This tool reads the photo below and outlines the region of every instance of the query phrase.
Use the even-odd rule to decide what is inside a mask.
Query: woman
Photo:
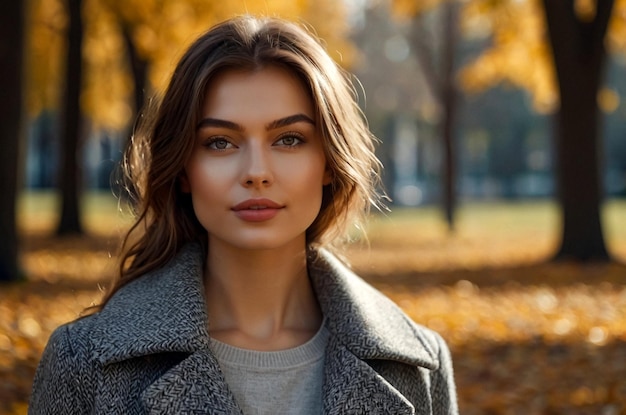
[[[353,414],[388,413],[449,414],[457,412],[450,356],[440,336],[414,323],[388,299],[361,280],[329,252],[376,200],[378,162],[373,153],[373,140],[360,113],[349,82],[315,39],[298,25],[279,20],[242,17],[219,24],[193,43],[177,66],[159,108],[149,117],[127,150],[125,167],[139,201],[138,219],[125,240],[120,275],[98,309],[90,315],[54,331],[36,373],[30,413],[180,414],[184,413],[307,414]]]

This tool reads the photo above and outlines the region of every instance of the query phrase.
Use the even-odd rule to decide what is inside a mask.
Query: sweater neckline
[[[324,356],[326,346],[329,336],[329,332],[326,326],[326,320],[325,318],[316,334],[304,344],[288,349],[273,351],[260,351],[240,348],[222,342],[211,337],[211,349],[218,361],[229,365],[244,366],[248,368],[257,368],[261,369],[268,368],[281,368],[285,369],[309,364],[320,359]]]

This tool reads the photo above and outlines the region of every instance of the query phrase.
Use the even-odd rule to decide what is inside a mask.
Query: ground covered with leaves
[[[360,274],[392,298],[416,321],[438,331],[447,340],[453,355],[461,414],[626,414],[626,265],[626,202],[612,202],[605,211],[605,225],[609,247],[616,262],[605,264],[556,263],[547,261],[557,244],[556,213],[553,206],[543,203],[504,205],[475,205],[462,209],[455,233],[448,233],[433,209],[397,211],[388,216],[375,218],[368,230],[368,240],[361,239],[343,253]],[[27,199],[22,209],[22,262],[26,277],[25,281],[0,286],[0,414],[25,414],[35,368],[51,331],[59,325],[75,318],[81,310],[98,300],[116,265],[115,253],[120,232],[127,222],[117,214],[110,200],[93,199],[85,221],[90,236],[60,239],[48,236],[55,217],[39,207],[51,201],[36,199]]]

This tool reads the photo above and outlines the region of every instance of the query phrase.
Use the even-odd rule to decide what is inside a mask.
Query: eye
[[[286,147],[295,147],[303,143],[304,143],[304,139],[300,134],[292,133],[288,133],[281,136],[274,144],[275,145]]]
[[[221,151],[225,150],[236,147],[224,137],[211,137],[204,145],[204,146],[212,150]]]

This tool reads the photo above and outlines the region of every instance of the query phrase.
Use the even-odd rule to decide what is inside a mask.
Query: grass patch
[[[23,234],[49,235],[54,233],[59,219],[61,201],[58,193],[53,191],[29,191],[23,193],[19,196],[17,205],[18,213],[17,217],[19,230]],[[132,218],[127,209],[122,209],[118,201],[111,192],[103,191],[101,192],[88,192],[81,198],[82,223],[87,233],[102,236],[112,236],[128,225]]]
[[[549,259],[557,249],[560,236],[560,224],[557,206],[549,201],[528,201],[522,202],[475,203],[464,204],[458,211],[457,220],[454,233],[449,231],[438,209],[431,207],[412,209],[394,209],[390,214],[373,216],[367,230],[368,238],[349,248],[346,254],[358,269],[382,275],[412,272],[425,272],[506,267],[534,264]],[[615,259],[626,260],[626,200],[613,200],[604,205],[603,216],[607,244]]]

